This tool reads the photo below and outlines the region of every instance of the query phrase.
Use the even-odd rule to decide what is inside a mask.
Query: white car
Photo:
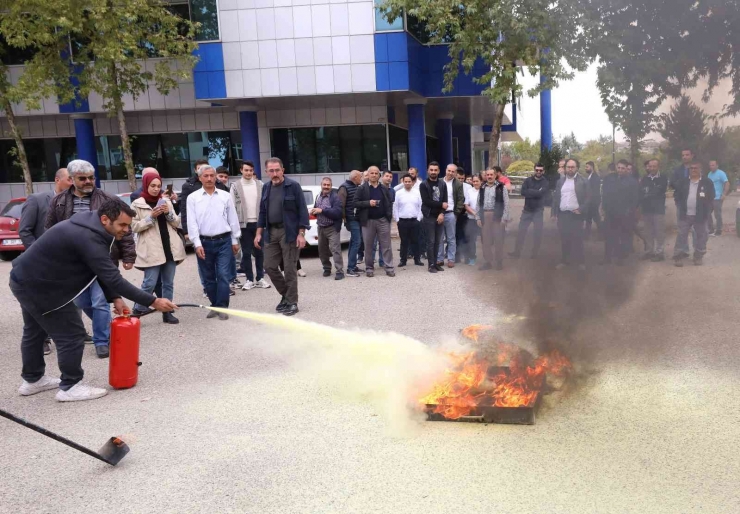
[[[309,210],[314,206],[316,198],[321,192],[321,186],[309,186],[303,185],[302,188],[306,204]],[[309,215],[310,229],[306,232],[305,236],[307,244],[311,246],[318,246],[318,231],[316,218]],[[343,223],[340,234],[340,239],[341,243],[349,243],[351,235]]]

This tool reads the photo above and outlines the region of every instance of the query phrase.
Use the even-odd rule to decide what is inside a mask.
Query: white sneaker
[[[263,278],[261,279],[255,283],[254,287],[268,289],[266,288],[271,288],[271,284],[268,282]]]
[[[21,396],[30,396],[45,391],[58,388],[61,380],[57,378],[53,378],[45,375],[36,382],[30,383],[24,380],[18,391]]]
[[[106,395],[108,392],[106,389],[93,387],[79,382],[67,391],[61,390],[56,394],[56,399],[61,402],[66,402],[90,400],[99,398]]]
[[[244,291],[250,290],[256,287],[254,282],[247,280],[242,289]]]
[[[300,277],[306,277],[306,272],[301,269],[297,271],[297,275]]]

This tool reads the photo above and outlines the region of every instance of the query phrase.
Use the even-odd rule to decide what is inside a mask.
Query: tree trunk
[[[628,136],[630,143],[630,161],[633,165],[633,169],[639,170],[642,164],[638,162],[640,158],[640,142],[638,137],[633,134]]]
[[[124,115],[122,96],[117,86],[117,69],[114,62],[111,66],[111,77],[112,81],[116,86],[114,90],[112,101],[118,122],[121,139],[121,143],[124,160],[129,186],[132,192],[137,189],[136,179],[132,153],[131,148],[129,135],[127,130],[125,114]]]
[[[489,146],[489,168],[493,165],[493,161],[498,155],[498,149],[501,136],[501,128],[504,115],[505,103],[494,104],[494,117]]]
[[[11,131],[12,136],[16,144],[17,150],[17,158],[21,165],[25,184],[26,196],[33,194],[33,185],[32,178],[23,141],[21,132],[15,121],[15,116],[10,101],[4,98],[3,103],[3,109],[6,115]]]

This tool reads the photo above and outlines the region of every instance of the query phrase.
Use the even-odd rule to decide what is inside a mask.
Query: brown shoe
[[[449,268],[453,268],[455,267],[455,263],[452,261],[448,261],[447,263],[447,267]]]

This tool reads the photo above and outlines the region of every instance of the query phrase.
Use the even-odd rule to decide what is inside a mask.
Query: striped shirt
[[[73,201],[73,214],[81,212],[89,212],[91,209],[90,196],[80,197],[76,195],[72,195],[74,196]]]

